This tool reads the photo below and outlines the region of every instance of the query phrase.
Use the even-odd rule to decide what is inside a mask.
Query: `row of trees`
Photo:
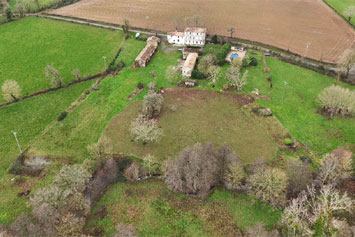
[[[141,114],[137,118],[132,121],[130,129],[131,134],[134,140],[138,142],[142,142],[144,144],[157,141],[162,135],[162,129],[158,127],[157,121],[155,118],[160,114],[163,104],[163,99],[162,95],[156,92],[156,83],[153,82],[149,84],[149,89],[148,94],[144,97],[142,109]]]
[[[6,102],[16,101],[20,98],[21,94],[21,88],[17,82],[18,81],[12,80],[6,80],[1,87],[3,98]],[[63,80],[58,70],[52,65],[48,65],[47,67],[46,65],[44,72],[47,79],[49,80],[50,84],[53,88],[63,86]],[[74,69],[72,73],[76,80],[81,80],[80,71],[79,69]]]

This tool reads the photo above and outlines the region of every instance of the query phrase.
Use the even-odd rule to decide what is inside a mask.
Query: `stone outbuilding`
[[[191,77],[192,73],[193,70],[196,64],[197,58],[198,58],[198,54],[196,53],[190,53],[187,57],[185,62],[182,68],[182,76],[185,77]]]
[[[152,36],[147,39],[147,44],[145,47],[135,59],[134,68],[139,68],[146,67],[149,62],[156,51],[161,40],[161,39],[155,36]]]

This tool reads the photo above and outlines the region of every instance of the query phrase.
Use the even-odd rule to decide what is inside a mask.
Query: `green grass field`
[[[355,6],[355,1],[353,0],[325,0],[328,4],[332,6],[338,13],[342,15],[348,20],[348,18],[343,15],[345,9],[351,6]],[[354,25],[355,25],[355,18],[352,18],[351,20],[351,24]]]
[[[281,215],[280,211],[264,204],[244,194],[240,195],[236,195],[224,189],[218,189],[206,200],[202,200],[190,196],[172,192],[164,185],[162,181],[154,179],[134,184],[129,184],[121,182],[116,183],[108,190],[100,201],[95,205],[93,218],[88,223],[87,228],[97,225],[105,230],[105,236],[110,236],[115,232],[115,228],[118,223],[132,224],[137,230],[140,236],[241,236],[238,228],[242,230],[253,226],[259,222],[263,223],[267,228],[273,228],[276,223],[280,220]],[[95,214],[100,207],[105,207],[107,211],[107,216],[102,219],[98,218]]]
[[[22,20],[6,24],[0,27],[0,50],[1,54],[0,61],[0,86],[7,80],[16,80],[22,89],[22,95],[28,94],[38,90],[50,87],[50,81],[45,77],[44,70],[47,65],[52,64],[58,69],[65,83],[73,81],[75,77],[70,73],[75,69],[79,69],[82,76],[86,76],[103,71],[104,67],[103,56],[107,56],[107,62],[110,62],[116,53],[123,38],[122,32],[115,32],[92,27],[82,26],[74,24],[45,19],[29,17]],[[2,93],[0,91],[0,102],[3,102]]]

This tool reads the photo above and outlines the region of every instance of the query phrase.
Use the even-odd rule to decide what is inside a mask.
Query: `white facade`
[[[167,39],[170,44],[181,45],[183,46],[185,44],[184,37],[184,33],[182,32],[170,32],[172,33],[168,33],[167,38]]]
[[[204,28],[187,28],[186,27],[185,32],[172,32],[168,33],[167,38],[169,43],[171,44],[185,46],[203,46],[205,45],[206,35],[206,29]]]

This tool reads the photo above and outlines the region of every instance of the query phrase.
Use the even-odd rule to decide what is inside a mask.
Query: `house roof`
[[[180,32],[174,31],[176,32],[169,32],[168,35],[173,36],[184,37],[184,32]]]
[[[189,27],[185,29],[185,32],[200,33],[206,33],[207,31],[207,29],[205,28],[193,27]]]
[[[186,68],[193,69],[195,66],[198,55],[197,53],[190,53],[187,57],[186,61],[184,63],[183,68]]]
[[[158,46],[159,42],[160,42],[160,38],[154,36],[147,38],[147,45],[145,47],[136,58],[136,61],[141,60],[145,61],[146,60],[150,58],[155,51]]]

